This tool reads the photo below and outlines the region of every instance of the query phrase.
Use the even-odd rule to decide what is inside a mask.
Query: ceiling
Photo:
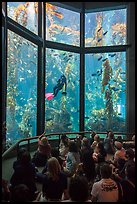
[[[96,10],[98,7],[100,10],[106,8],[104,9],[109,8],[110,10],[110,8],[115,6],[118,7],[123,7],[131,2],[51,2],[52,4],[60,6],[65,8],[68,9],[79,12],[81,12],[83,7],[85,7],[85,11],[87,12],[92,10]]]

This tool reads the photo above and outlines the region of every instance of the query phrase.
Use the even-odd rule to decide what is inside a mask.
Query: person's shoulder
[[[61,171],[60,173],[60,177],[65,178],[67,178],[67,176],[65,172]]]

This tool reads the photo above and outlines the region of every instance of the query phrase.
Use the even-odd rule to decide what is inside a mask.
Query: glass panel
[[[78,46],[80,45],[80,14],[73,11],[72,11],[58,7],[48,3],[46,3],[46,40],[48,40],[56,42],[68,44]]]
[[[79,60],[79,54],[74,53],[70,52],[62,51],[51,49],[46,49],[46,89],[45,108],[46,106],[45,115],[45,122],[46,120],[45,127],[46,133],[57,132],[63,132],[78,131],[79,129]],[[57,85],[57,80],[61,79],[59,83]],[[65,78],[60,78],[64,74]],[[65,80],[66,78],[66,87],[65,84]],[[54,96],[53,98],[53,94],[54,92]]]
[[[37,46],[14,33],[8,30],[8,41],[7,64],[7,111],[6,115],[7,133],[7,139],[13,143],[17,142],[16,141],[25,137],[36,136],[36,120],[37,108],[36,110],[37,96]]]
[[[7,2],[7,15],[15,21],[17,22],[28,29],[36,34],[38,34],[38,2]]]
[[[100,12],[87,13],[85,16],[85,46],[88,47],[105,46],[118,45],[122,45],[126,44],[126,33],[127,35],[126,26],[126,11],[128,10],[124,9],[120,9],[118,10],[112,10]]]
[[[113,53],[86,54],[86,61],[85,68],[86,66],[85,74],[86,72],[85,79],[85,130],[103,131],[110,129],[117,132],[126,132],[126,52],[117,52]]]

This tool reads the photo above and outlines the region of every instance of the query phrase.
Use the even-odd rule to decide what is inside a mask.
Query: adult
[[[45,166],[48,159],[49,158],[51,157],[51,145],[50,145],[47,137],[43,136],[44,137],[40,137],[38,140],[38,148],[34,155],[33,156],[32,161],[37,167],[41,167]]]
[[[117,202],[118,200],[118,187],[116,183],[112,178],[111,180],[112,173],[112,169],[110,165],[109,164],[105,164],[100,168],[101,174],[101,180],[98,180],[100,181],[94,183],[91,192],[91,201],[94,202],[94,201],[101,202]]]
[[[42,190],[43,194],[47,201],[60,201],[62,198],[63,196],[63,199],[67,199],[68,198],[67,189],[67,177],[61,170],[61,168],[59,162],[56,157],[52,157],[48,159],[47,166],[47,172],[45,173],[45,177],[43,179],[43,183]]]

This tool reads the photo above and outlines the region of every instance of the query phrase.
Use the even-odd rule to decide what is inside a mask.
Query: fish
[[[88,119],[91,117],[86,116],[83,118]]]
[[[103,72],[102,69],[97,71],[97,74],[99,77],[102,73]]]
[[[100,42],[102,39],[103,38],[100,38],[96,41]]]
[[[90,75],[92,76],[96,76],[98,74],[94,73],[92,74]]]
[[[97,32],[99,32],[102,28],[103,27],[100,27]]]
[[[120,72],[120,74],[126,74],[126,72],[122,71],[124,72]]]
[[[108,31],[107,31],[102,34],[105,35],[106,35]]]
[[[107,118],[105,117],[101,117],[101,120],[107,120]]]
[[[113,54],[109,54],[110,57],[113,57],[117,54],[115,53]]]
[[[28,123],[27,124],[28,127],[32,127],[32,125]]]
[[[98,60],[99,62],[102,58],[102,56],[98,58]]]
[[[64,125],[68,126],[71,126],[73,124],[71,123],[68,123]]]
[[[25,80],[25,78],[19,78],[20,82]]]
[[[27,70],[27,72],[31,74],[32,73],[31,70]]]
[[[32,60],[29,62],[32,63],[36,65],[36,64],[37,63]]]
[[[64,17],[62,13],[57,11],[52,11],[51,13],[57,17],[61,19],[65,18]]]
[[[117,91],[121,89],[114,87],[110,88],[114,91]]]
[[[106,61],[108,58],[106,58],[102,60],[102,62]]]
[[[48,118],[48,119],[45,120],[48,121],[52,120],[52,118]]]

